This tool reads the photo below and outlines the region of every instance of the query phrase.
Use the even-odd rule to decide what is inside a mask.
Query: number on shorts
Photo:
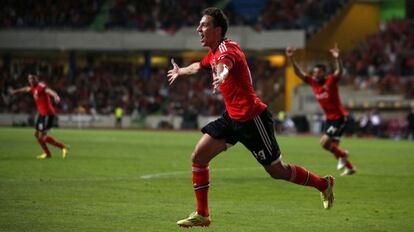
[[[264,160],[266,159],[265,152],[262,150],[258,151],[257,154],[254,150],[253,153],[255,157],[256,157],[256,159],[260,160]]]
[[[337,130],[337,128],[333,126],[331,126],[327,129],[327,133],[334,134]]]

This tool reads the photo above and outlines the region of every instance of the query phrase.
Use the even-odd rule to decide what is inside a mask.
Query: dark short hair
[[[313,67],[316,68],[317,68],[325,72],[327,71],[327,69],[326,65],[322,64],[317,64]]]
[[[228,27],[228,21],[227,17],[223,12],[221,9],[214,7],[210,7],[208,8],[207,8],[203,11],[203,15],[207,15],[212,17],[213,19],[213,23],[214,27],[220,27],[222,28],[222,32],[221,34],[223,38],[225,37]]]

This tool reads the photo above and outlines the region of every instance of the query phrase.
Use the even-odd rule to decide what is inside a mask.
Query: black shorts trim
[[[234,145],[238,142],[241,142],[253,155],[260,164],[267,166],[277,162],[280,160],[281,154],[279,147],[274,134],[274,128],[272,115],[266,108],[264,111],[254,118],[245,122],[233,121],[226,112],[219,118],[205,126],[201,129],[202,133],[207,134],[216,139],[225,139],[227,144]]]
[[[40,132],[46,132],[52,128],[54,123],[55,117],[55,115],[43,115],[45,116],[40,115],[37,117],[36,124],[36,130]]]

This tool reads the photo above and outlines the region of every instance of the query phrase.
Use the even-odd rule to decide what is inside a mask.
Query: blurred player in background
[[[333,176],[320,177],[297,165],[287,164],[282,161],[281,152],[275,138],[272,116],[267,107],[255,94],[249,68],[244,54],[236,42],[229,40],[225,37],[228,26],[227,18],[219,8],[208,8],[203,11],[203,16],[197,29],[202,47],[209,47],[209,52],[200,62],[196,62],[181,69],[172,59],[173,69],[169,70],[167,75],[171,84],[179,77],[194,74],[203,69],[211,69],[213,77],[213,88],[220,91],[224,99],[226,110],[221,117],[202,128],[203,135],[197,144],[192,154],[192,177],[197,203],[197,210],[188,217],[176,223],[181,227],[208,226],[211,221],[208,209],[209,163],[214,157],[236,143],[241,142],[253,155],[269,174],[272,178],[284,180],[301,185],[314,187],[321,192],[324,207],[328,209],[332,206],[334,199],[333,189],[334,181]]]
[[[344,170],[341,174],[341,176],[351,175],[356,172],[355,168],[349,160],[348,152],[339,147],[340,139],[346,126],[348,113],[343,106],[340,101],[338,84],[343,72],[342,62],[340,58],[340,52],[336,44],[330,51],[335,60],[336,68],[333,74],[327,74],[326,66],[322,64],[318,64],[314,66],[312,74],[308,74],[301,69],[294,58],[295,49],[291,47],[286,47],[286,55],[293,65],[295,74],[305,82],[311,86],[314,94],[325,114],[326,119],[324,129],[325,132],[320,139],[320,143],[323,148],[333,153],[338,161],[337,166],[338,170]]]
[[[31,92],[35,101],[37,108],[38,113],[38,117],[36,121],[36,127],[35,136],[43,151],[41,155],[37,156],[38,159],[44,159],[51,158],[51,153],[47,146],[47,143],[54,145],[62,150],[62,158],[66,158],[68,152],[68,148],[62,143],[47,134],[48,130],[52,128],[55,118],[55,110],[50,100],[50,96],[54,98],[55,103],[59,103],[60,99],[57,93],[53,90],[47,87],[47,85],[43,82],[39,82],[39,79],[37,75],[29,74],[28,79],[29,86],[23,87],[19,89],[10,91],[12,95],[19,93],[26,93]]]

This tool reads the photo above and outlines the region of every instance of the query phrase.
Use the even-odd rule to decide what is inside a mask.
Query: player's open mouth
[[[200,34],[200,38],[201,36],[200,41],[201,42],[203,43],[204,42],[204,38],[205,38],[203,34]]]

